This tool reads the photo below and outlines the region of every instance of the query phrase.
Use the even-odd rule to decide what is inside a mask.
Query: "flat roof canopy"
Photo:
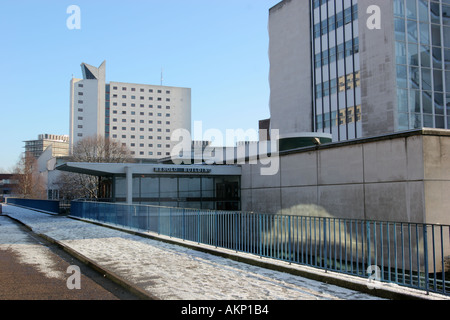
[[[217,175],[232,176],[241,175],[241,167],[236,165],[179,165],[157,164],[122,163],[95,163],[73,162],[69,162],[56,167],[56,169],[62,171],[98,176],[110,176],[123,175],[130,173],[140,175]]]

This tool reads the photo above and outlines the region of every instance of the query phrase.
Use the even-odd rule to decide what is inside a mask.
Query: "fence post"
[[[325,271],[326,273],[328,268],[327,257],[327,239],[326,224],[327,226],[326,220],[328,219],[324,218],[324,223],[323,221],[324,227],[324,263]]]
[[[370,267],[372,262],[371,261],[371,253],[370,236],[370,221],[367,221],[366,224],[366,229],[367,247],[368,256],[367,259],[367,266]]]

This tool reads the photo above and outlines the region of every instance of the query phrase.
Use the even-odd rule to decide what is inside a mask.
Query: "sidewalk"
[[[25,224],[36,233],[48,238],[100,269],[104,272],[152,298],[163,300],[378,300],[378,298],[366,294],[287,273],[267,269],[184,247],[159,241],[64,217],[54,216],[12,206],[3,206],[3,213]],[[442,297],[430,295],[426,297],[421,292],[412,294],[421,295],[427,299],[442,299]],[[10,249],[15,250],[16,244],[12,244]],[[22,261],[26,266],[29,261]],[[53,265],[48,269],[55,269]]]
[[[67,273],[68,267],[75,261],[66,254],[57,254],[38,238],[6,216],[0,216],[0,300],[105,300],[132,299],[133,297],[117,286],[109,285],[110,291],[98,284],[98,276],[89,277],[84,274],[92,274],[81,265],[81,276],[82,290],[70,290],[67,285],[67,280],[73,273]],[[106,282],[102,279],[101,283]]]

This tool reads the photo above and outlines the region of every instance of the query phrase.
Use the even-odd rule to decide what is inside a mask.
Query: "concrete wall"
[[[280,154],[280,170],[274,176],[260,176],[261,164],[253,165],[247,164],[242,167],[242,184],[241,197],[243,210],[265,213],[272,213],[392,221],[437,223],[450,224],[450,159],[450,131],[423,130],[374,138],[370,138],[326,145],[314,148],[306,148]]]
[[[395,132],[397,127],[396,119],[397,109],[395,44],[394,33],[394,20],[391,0],[358,0],[359,33],[361,76],[361,114],[363,137],[367,137]],[[375,3],[381,10],[381,29],[368,29],[367,22],[371,14],[367,14],[367,8]]]
[[[270,9],[269,20],[269,30],[270,86],[271,90],[270,97],[271,129],[280,129],[280,134],[287,134],[312,131],[312,95],[311,58],[310,28],[309,24],[310,18],[310,11],[305,9],[306,1],[284,0]]]

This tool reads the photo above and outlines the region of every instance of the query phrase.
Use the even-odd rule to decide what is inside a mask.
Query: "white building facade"
[[[70,132],[70,142],[71,150],[78,141],[89,136],[105,136],[121,143],[129,149],[133,158],[140,159],[159,159],[169,156],[172,148],[176,142],[171,141],[172,132],[180,128],[191,132],[191,88],[186,88],[118,82],[105,83],[105,61],[100,67],[96,68],[86,64],[82,63],[83,79],[72,79],[71,83]]]

